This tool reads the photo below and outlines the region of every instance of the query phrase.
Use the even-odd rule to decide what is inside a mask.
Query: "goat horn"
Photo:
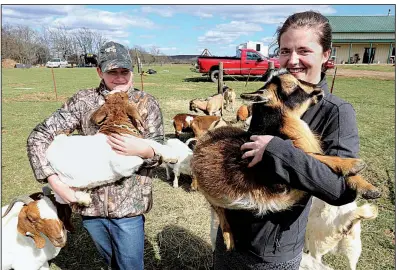
[[[10,211],[16,202],[22,202],[26,205],[34,201],[34,200],[27,195],[22,195],[13,199],[10,203],[8,207],[2,216],[2,218],[6,216]]]

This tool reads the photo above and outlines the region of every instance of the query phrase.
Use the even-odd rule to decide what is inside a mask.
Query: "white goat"
[[[330,252],[337,252],[343,254],[348,258],[351,270],[355,270],[362,250],[361,241],[361,232],[360,221],[363,219],[368,220],[375,219],[378,214],[378,209],[375,205],[365,204],[359,207],[354,202],[341,206],[332,206],[317,198],[313,197],[312,204],[308,220],[305,242],[305,250],[308,250],[310,254],[320,262],[322,261],[322,256]]]
[[[169,170],[172,169],[174,174],[173,187],[176,188],[178,187],[178,180],[181,173],[186,174],[191,176],[192,174],[190,165],[193,153],[189,146],[192,141],[197,139],[191,138],[184,143],[178,139],[169,139],[166,143],[166,145],[172,148],[176,152],[177,156],[177,163],[173,164],[169,163],[166,163],[166,169],[167,179],[170,180],[170,174]]]
[[[142,139],[140,133],[137,128],[138,123],[142,124],[141,118],[135,106],[129,103],[127,93],[119,92],[107,96],[106,101],[91,117],[92,121],[100,125],[99,133],[91,136],[69,136],[62,134],[56,136],[46,151],[46,157],[49,162],[58,175],[61,181],[71,187],[82,189],[88,189],[117,181],[124,177],[128,177],[135,173],[143,163],[143,159],[138,156],[127,156],[116,153],[107,142],[107,135],[112,133],[129,134],[136,136],[145,143],[149,144],[154,150],[156,154],[162,156],[163,160],[170,162],[176,162],[177,158],[172,149],[155,141],[148,139]],[[78,203],[88,206],[91,202],[90,193],[80,192]],[[63,201],[60,197],[56,196],[57,200],[62,203]]]
[[[2,207],[2,270],[14,269],[15,270],[26,270],[49,269],[48,261],[57,256],[61,249],[66,244],[67,234],[63,221],[59,218],[56,205],[51,201],[49,197],[43,196],[39,200],[34,200],[30,197],[26,196],[21,196],[14,199],[9,205]],[[62,218],[69,219],[71,216]]]

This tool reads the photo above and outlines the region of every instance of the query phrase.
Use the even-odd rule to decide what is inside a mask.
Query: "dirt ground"
[[[338,67],[337,70],[336,76],[339,77],[376,77],[380,79],[390,80],[394,80],[395,78],[395,72],[388,72],[376,71],[360,70],[356,70],[346,69]],[[327,71],[328,76],[329,75],[334,75],[334,69],[332,69]]]

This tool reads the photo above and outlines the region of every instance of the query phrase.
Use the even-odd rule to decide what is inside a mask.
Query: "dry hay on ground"
[[[17,65],[17,62],[11,59],[3,59],[2,62],[2,68],[14,68],[15,66],[16,63]]]

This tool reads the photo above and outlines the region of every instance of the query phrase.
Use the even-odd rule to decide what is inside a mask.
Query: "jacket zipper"
[[[276,235],[274,243],[274,253],[276,253],[276,249],[278,251],[280,251],[280,240],[282,235],[280,229],[280,225],[277,225],[276,230]]]

